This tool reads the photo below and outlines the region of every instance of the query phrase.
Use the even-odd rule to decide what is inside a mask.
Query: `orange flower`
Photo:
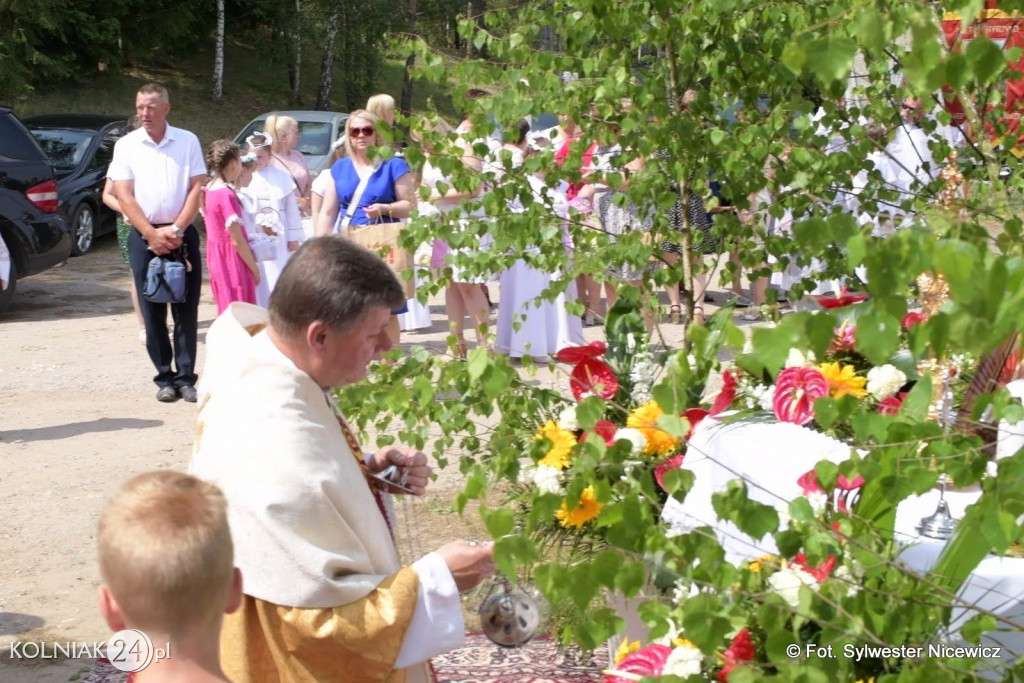
[[[656,401],[650,401],[635,409],[627,418],[627,426],[638,429],[644,435],[646,443],[643,452],[646,455],[664,456],[672,453],[678,449],[680,443],[679,439],[657,427],[657,419],[665,413]]]
[[[581,529],[584,525],[597,517],[604,504],[596,500],[594,488],[592,485],[585,488],[577,504],[572,510],[563,502],[560,510],[555,513],[562,527]]]
[[[838,398],[845,395],[851,395],[857,398],[867,397],[866,383],[868,378],[856,375],[853,365],[842,365],[836,361],[832,363],[824,363],[818,366],[818,370],[822,373],[829,385],[831,398]]]

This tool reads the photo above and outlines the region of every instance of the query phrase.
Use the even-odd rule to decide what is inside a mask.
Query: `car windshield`
[[[332,127],[330,122],[298,121],[299,129],[299,140],[296,149],[307,156],[327,156],[330,152]],[[266,120],[260,119],[249,125],[235,140],[240,144],[245,144],[245,138],[257,131],[263,130]]]
[[[94,131],[52,128],[29,128],[31,132],[53,165],[56,175],[60,176],[70,174],[84,158],[89,149],[91,141],[98,134]]]

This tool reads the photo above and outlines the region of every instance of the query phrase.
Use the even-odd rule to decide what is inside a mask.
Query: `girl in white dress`
[[[294,182],[287,172],[270,165],[272,137],[264,133],[256,133],[247,139],[250,151],[256,155],[256,167],[249,185],[238,193],[246,211],[256,215],[258,223],[261,212],[270,216],[270,222],[280,233],[277,242],[277,257],[273,260],[260,262],[261,277],[257,290],[257,305],[267,307],[270,295],[280,274],[291,255],[304,237],[300,214],[294,193]]]
[[[565,301],[577,299],[576,282],[571,282],[568,289],[551,301],[540,298],[559,274],[543,272],[534,268],[523,257],[500,275],[501,295],[498,310],[495,345],[496,351],[514,358],[529,356],[544,362],[564,347],[584,344],[581,318],[567,314]],[[568,183],[563,181],[557,187],[548,188],[542,179],[530,176],[529,180],[534,196],[534,201],[552,207],[553,212],[564,221],[567,217],[567,197]],[[504,145],[512,154],[512,165],[517,168],[522,162],[528,123],[524,120],[512,130],[519,133],[519,145]],[[500,162],[489,164],[496,182],[500,182],[505,167]],[[528,255],[540,253],[539,246],[531,246],[525,250]],[[523,212],[523,208],[517,200],[509,209],[515,212]]]

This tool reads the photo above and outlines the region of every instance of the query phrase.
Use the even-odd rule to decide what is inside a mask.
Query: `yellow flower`
[[[774,560],[773,556],[769,554],[765,554],[756,558],[747,565],[750,572],[759,573],[763,565],[770,565]]]
[[[579,529],[597,517],[604,504],[596,500],[594,489],[592,485],[584,489],[578,503],[571,511],[563,501],[560,510],[556,512],[556,517],[564,528],[573,527]]]
[[[692,649],[699,649],[692,642],[687,639],[679,637],[677,637],[671,640],[674,647],[684,647]]]
[[[854,367],[850,365],[841,365],[837,362],[832,363],[824,363],[818,366],[819,371],[823,374],[829,385],[831,398],[838,398],[845,395],[851,395],[857,398],[864,398],[867,394],[865,387],[867,378],[856,375]]]
[[[548,420],[539,433],[534,436],[535,440],[547,440],[551,443],[551,447],[539,463],[560,470],[565,470],[570,464],[570,451],[577,441],[575,436],[569,431],[558,427],[557,423],[552,420]]]
[[[640,641],[631,641],[627,638],[623,638],[617,649],[614,661],[616,666],[629,654],[640,649],[641,645]]]
[[[672,453],[678,448],[680,440],[657,427],[657,419],[665,413],[655,401],[650,401],[635,409],[627,418],[627,426],[638,429],[644,435],[646,443],[643,452],[646,455],[664,456]]]

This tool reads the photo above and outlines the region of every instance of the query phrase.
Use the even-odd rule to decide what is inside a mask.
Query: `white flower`
[[[614,441],[625,440],[631,442],[631,455],[638,455],[642,452],[646,445],[646,440],[642,432],[635,428],[625,427],[617,430],[614,436]]]
[[[699,675],[702,670],[701,663],[703,659],[703,653],[690,642],[686,641],[682,644],[673,648],[666,661],[662,671],[662,675],[672,675],[684,678],[693,675]]]
[[[842,582],[847,586],[846,593],[846,597],[853,597],[859,592],[859,584],[851,570],[845,565],[841,565],[832,572],[832,578]]]
[[[816,361],[815,355],[813,352],[809,351],[805,353],[797,349],[793,348],[790,351],[785,362],[784,368],[799,367],[803,367],[813,365]]]
[[[820,516],[825,512],[828,502],[828,495],[821,491],[816,491],[807,494],[806,497],[812,510],[816,516]]]
[[[787,503],[781,503],[775,508],[778,515],[779,521],[779,527],[780,529],[789,527],[791,520],[791,516],[790,516]]]
[[[773,411],[773,401],[775,390],[775,385],[766,386],[760,385],[751,388],[751,392],[758,408],[767,411]]]
[[[559,428],[570,431],[576,431],[580,429],[576,413],[576,405],[570,405],[560,412],[557,422]]]
[[[561,480],[561,473],[558,469],[541,464],[537,466],[533,473],[533,483],[541,494],[553,494],[560,495],[564,493],[564,489]]]
[[[886,364],[871,369],[867,374],[867,381],[866,388],[871,396],[880,401],[896,394],[907,381],[906,374],[891,364]]]
[[[795,608],[799,605],[800,586],[807,586],[813,590],[818,590],[818,583],[814,576],[808,572],[787,565],[769,577],[768,582],[772,589],[789,604]]]

